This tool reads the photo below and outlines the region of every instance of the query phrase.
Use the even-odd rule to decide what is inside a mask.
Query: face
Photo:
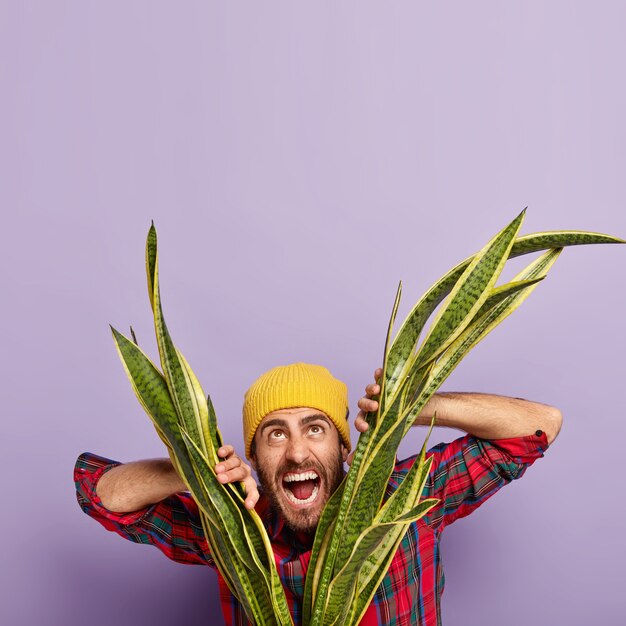
[[[296,408],[275,411],[265,416],[255,434],[255,453],[251,460],[252,465],[257,472],[260,484],[275,510],[281,514],[288,526],[294,530],[309,532],[315,529],[324,506],[329,498],[341,482],[344,474],[343,463],[347,456],[347,450],[342,444],[337,429],[327,416],[316,409],[306,408]]]

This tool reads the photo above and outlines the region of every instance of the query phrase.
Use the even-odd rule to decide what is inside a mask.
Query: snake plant
[[[431,467],[424,442],[420,455],[395,493],[387,501],[383,498],[399,444],[426,403],[460,361],[490,331],[516,309],[543,279],[565,246],[599,243],[626,243],[621,239],[598,233],[578,231],[556,231],[517,236],[524,217],[524,211],[473,256],[460,263],[433,285],[413,308],[392,341],[392,331],[401,295],[400,283],[392,311],[385,344],[378,411],[367,415],[369,429],[360,436],[353,460],[344,481],[328,501],[318,523],[303,597],[303,623],[309,626],[351,626],[359,623],[385,573],[408,527],[437,503],[434,499],[419,500]],[[189,365],[173,343],[164,320],[160,295],[156,230],[151,225],[146,244],[147,279],[162,373],[138,346],[131,328],[131,340],[112,328],[114,340],[132,387],[168,451],[173,464],[196,500],[211,555],[233,594],[241,603],[250,622],[262,626],[294,624],[275,565],[270,541],[258,514],[245,508],[242,485],[218,483],[213,467],[218,463],[217,451],[222,443],[213,406]],[[507,283],[495,286],[507,259],[539,251],[545,252]],[[422,342],[418,342],[427,321],[435,314]]]

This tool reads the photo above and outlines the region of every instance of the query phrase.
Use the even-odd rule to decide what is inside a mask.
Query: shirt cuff
[[[95,490],[99,479],[107,472],[122,463],[89,453],[84,453],[79,456],[74,469],[74,479],[76,486],[79,503],[85,512],[92,516],[111,521],[126,526],[137,523],[157,505],[151,505],[137,511],[120,513],[112,511],[104,507]]]
[[[488,440],[493,445],[507,453],[516,463],[525,464],[531,463],[537,459],[543,457],[545,452],[549,446],[546,433],[538,429],[536,432],[530,435],[526,436],[502,439]]]

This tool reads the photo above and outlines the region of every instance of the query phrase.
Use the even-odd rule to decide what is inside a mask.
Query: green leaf
[[[404,433],[408,432],[415,419],[432,395],[441,385],[464,356],[481,340],[524,302],[536,287],[537,282],[517,291],[495,304],[490,308],[481,309],[480,316],[472,322],[441,357],[433,369],[424,390],[414,404],[408,408]],[[560,254],[561,248],[547,252],[532,263],[515,277],[513,282],[543,278]]]
[[[308,568],[315,573],[306,577],[314,579],[312,608],[309,608],[309,601],[305,599],[303,612],[305,619],[311,614],[311,624],[325,623],[324,610],[324,603],[334,571],[343,567],[357,538],[364,528],[368,526],[376,512],[382,498],[381,486],[386,483],[393,467],[393,455],[376,459],[377,463],[366,476],[367,480],[360,480],[360,470],[367,448],[367,443],[385,424],[372,422],[368,431],[360,436],[347,477],[344,481],[344,496],[337,507],[337,500],[332,505],[337,514],[333,527],[333,536],[329,541],[325,541],[327,535],[321,533],[318,526],[312,556],[313,569]],[[401,295],[401,282],[397,292],[387,332],[387,348],[391,339],[391,334]],[[316,555],[316,546],[324,545],[324,559],[318,567]],[[345,494],[349,489],[349,502],[346,501]],[[380,496],[377,506],[375,497],[379,492]],[[311,588],[307,581],[305,592]],[[342,537],[344,541],[337,541],[337,537]],[[374,500],[370,499],[370,494],[374,494]],[[402,429],[398,428],[398,437]]]
[[[395,382],[400,378],[410,356],[415,348],[424,325],[436,308],[451,291],[460,277],[475,257],[472,256],[458,264],[432,286],[413,308],[403,323],[392,344],[390,351],[387,378]],[[626,243],[622,239],[599,233],[581,231],[564,230],[535,233],[519,237],[515,240],[508,258],[513,258],[523,255],[553,248],[559,248],[576,245]]]
[[[406,512],[417,502],[427,475],[419,474],[423,481],[414,484],[413,479],[416,467],[410,473],[408,482],[392,498],[392,505],[386,504],[381,511],[386,512],[399,499],[405,498],[405,490],[412,484],[411,498],[406,507],[392,508],[390,514],[383,518],[379,517],[381,513],[374,517],[381,505],[385,490],[396,460],[396,452],[403,433],[403,420],[397,418],[395,413],[388,412],[383,423],[379,423],[369,443],[367,454],[369,462],[363,465],[357,476],[353,496],[343,522],[344,541],[340,542],[334,563],[334,569],[343,567],[349,557],[351,547],[361,531],[375,521],[392,521],[400,511]],[[418,465],[423,467],[427,437],[423,445]]]
[[[439,501],[435,499],[429,499],[418,502],[429,474],[432,462],[432,457],[425,460],[426,439],[419,457],[414,463],[403,481],[397,489],[384,504],[375,519],[375,523],[400,522],[413,522],[427,513]],[[377,550],[362,564],[359,573],[355,603],[363,603],[363,611],[367,608],[377,588],[382,581],[392,559],[406,531],[406,527],[398,525],[393,528],[384,538]]]
[[[621,244],[626,243],[625,240],[605,234],[596,232],[572,230],[562,230],[558,231],[547,231],[529,234],[519,237],[516,241],[511,252],[510,257],[511,258],[530,253],[546,250],[552,248],[561,248],[570,246],[596,244]]]
[[[482,310],[486,310],[491,308],[496,304],[511,295],[526,288],[527,287],[541,282],[546,277],[542,276],[537,278],[526,280],[515,280],[494,288],[492,290],[485,301],[481,309],[477,312],[476,317],[480,315]]]
[[[138,346],[112,327],[112,332],[117,349],[133,389],[140,403],[153,423],[160,437],[168,447],[169,451],[175,455],[184,472],[184,478],[192,488],[197,489],[198,485],[192,468],[187,455],[185,446],[179,429],[176,412],[163,376]]]
[[[187,389],[192,401],[191,403],[194,410],[194,417],[199,425],[202,441],[209,457],[216,465],[220,460],[217,454],[218,445],[216,445],[221,438],[217,429],[217,425],[215,420],[215,430],[211,432],[210,425],[211,421],[207,399],[197,378],[183,355],[176,348],[176,354],[181,365],[181,370],[184,376]]]
[[[251,607],[256,623],[265,624],[281,623],[292,624],[286,599],[274,565],[272,548],[263,536],[265,532],[261,523],[251,523],[252,517],[257,515],[246,510],[242,502],[234,500],[217,479],[209,461],[189,435],[184,430],[182,433],[201,483],[205,486],[198,504],[208,508],[210,503],[219,516],[223,539],[233,547],[230,552],[233,565],[237,571],[237,576],[243,585],[249,586],[246,591],[247,599],[256,602]],[[261,562],[260,555],[264,556],[265,562]]]
[[[198,380],[184,357],[173,344],[163,317],[159,288],[156,232],[152,226],[148,235],[146,250],[146,264],[151,303],[154,314],[158,346],[164,373],[160,373],[135,344],[113,330],[115,341],[136,394],[153,421],[157,431],[167,445],[174,465],[189,487],[199,507],[203,528],[213,556],[229,587],[240,601],[249,620],[257,625],[288,626],[293,624],[282,585],[275,566],[272,548],[261,520],[255,512],[248,511],[243,504],[244,492],[241,484],[222,485],[217,479],[213,467],[218,461],[216,453],[222,443],[211,399],[205,397]]]
[[[392,333],[402,293],[402,283],[400,280],[397,291],[388,327],[385,344],[383,358],[383,371],[387,371],[387,362],[389,354],[389,350],[392,340]],[[381,379],[380,384],[381,390],[379,394],[380,406],[380,411],[377,413],[384,413],[385,408],[384,403],[386,396],[385,391],[386,381],[384,375]],[[373,413],[369,415],[372,417],[367,420],[370,427],[374,426],[371,420],[377,414]]]
[[[313,601],[318,596],[317,589],[321,575],[321,567],[324,563],[319,560],[320,556],[326,553],[326,549],[321,546],[328,546],[330,538],[334,532],[336,519],[345,485],[345,477],[344,480],[331,496],[324,507],[317,526],[310,559],[307,569],[307,573],[303,598],[303,607],[302,612],[304,624],[308,624],[310,620]]]
[[[211,439],[207,432],[208,424],[208,409],[204,393],[199,383],[184,358],[175,347],[172,341],[163,316],[160,294],[158,267],[158,256],[156,248],[156,233],[152,227],[148,237],[146,252],[148,268],[153,270],[152,278],[149,282],[153,289],[152,299],[157,343],[164,375],[181,423],[204,453],[208,455],[215,464],[219,461],[215,450],[210,448]]]
[[[313,626],[319,624],[323,611],[322,599],[326,597],[339,547],[338,536],[345,541],[350,541],[345,533],[344,526],[350,503],[357,492],[356,483],[359,466],[363,461],[367,443],[374,429],[370,429],[360,435],[350,468],[343,482],[343,491],[341,495],[340,504],[336,511],[332,536],[328,542],[323,541],[324,535],[321,535],[319,525],[317,529],[311,561],[316,563],[316,546],[320,546],[320,557],[314,569],[309,565],[307,577],[314,576],[314,582],[312,604],[309,623]],[[322,519],[327,511],[323,510]]]
[[[450,272],[429,291],[409,316],[411,324],[404,323],[390,347],[388,342],[379,403],[381,407],[374,419],[369,419],[370,429],[359,438],[351,468],[343,484],[344,488],[340,504],[333,503],[333,523],[317,535],[313,551],[315,566],[307,573],[315,582],[310,588],[316,594],[310,613],[310,625],[315,626],[351,619],[359,612],[351,611],[347,617],[327,617],[325,600],[329,597],[337,575],[350,560],[350,549],[361,532],[371,526],[371,511],[380,507],[378,495],[384,491],[399,442],[423,407],[455,365],[467,352],[473,339],[482,337],[521,303],[543,278],[559,251],[551,251],[530,266],[534,270],[521,273],[511,282],[496,288],[495,284],[507,258],[535,251],[553,242],[571,245],[606,242],[607,237],[594,234],[563,231],[514,239],[521,223],[522,214],[479,253]],[[400,534],[381,543],[381,557],[370,561],[368,575],[384,574],[396,542],[402,539]],[[434,502],[416,503],[409,510],[409,495],[396,503],[403,512],[394,521],[408,520],[414,515],[422,515]],[[426,320],[448,293],[449,298],[437,315],[427,338],[418,352],[414,352],[419,334]],[[352,587],[346,583],[345,602],[349,603],[347,590]],[[390,328],[397,309],[397,294]],[[363,578],[366,588],[373,578]]]
[[[378,588],[385,576],[402,540],[407,532],[408,523],[396,523],[375,551],[359,570],[355,593],[351,605],[350,612],[346,618],[345,625],[350,626],[359,624]],[[415,509],[404,517],[422,518],[438,501],[434,499],[424,499]]]
[[[223,446],[223,440],[220,431],[218,427],[216,414],[214,408],[210,395],[207,396],[208,418],[208,430],[212,439],[214,448],[217,450]]]
[[[463,330],[469,324],[488,296],[503,269],[523,220],[525,211],[521,211],[520,215],[494,237],[474,258],[463,273],[452,290],[446,303],[435,316],[429,332],[415,358],[417,364],[422,365],[441,353]]]
[[[152,310],[154,311],[154,296],[155,286],[153,282],[156,270],[157,256],[157,234],[154,226],[154,222],[152,222],[148,233],[146,245],[146,266],[148,290],[149,298]]]
[[[412,466],[401,484],[385,503],[375,518],[375,523],[383,523],[397,520],[402,516],[409,513],[417,503],[423,489],[432,465],[432,457],[425,459],[421,457]]]
[[[395,522],[377,524],[365,529],[351,546],[351,552],[344,566],[333,578],[326,596],[319,599],[324,601],[323,623],[339,623],[344,624],[345,617],[350,609],[351,603],[355,590],[359,571],[363,564],[372,554],[381,543],[389,532],[396,526]],[[399,525],[406,531],[408,523]]]

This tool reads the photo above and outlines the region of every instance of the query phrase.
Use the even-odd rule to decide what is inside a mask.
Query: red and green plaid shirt
[[[383,624],[391,626],[435,626],[441,624],[440,604],[444,581],[439,542],[443,529],[456,520],[469,514],[507,483],[519,477],[548,447],[546,435],[538,430],[534,435],[512,439],[483,440],[467,435],[447,444],[439,444],[427,453],[434,457],[423,497],[440,498],[440,503],[424,517],[410,526],[361,624],[367,626]],[[189,493],[179,493],[145,509],[131,513],[119,514],[105,509],[97,496],[95,487],[101,475],[119,463],[86,452],[78,458],[74,474],[78,500],[83,511],[107,528],[134,542],[154,545],[176,562],[214,566],[202,529],[197,506]],[[295,624],[301,624],[301,600],[313,536],[293,533],[270,511],[266,499],[261,498],[256,509],[264,521],[273,546],[276,562]],[[248,624],[241,606],[228,590],[223,578],[219,576],[220,598],[226,623],[230,626],[238,626]],[[388,497],[402,481],[416,457],[397,462],[388,485]]]

